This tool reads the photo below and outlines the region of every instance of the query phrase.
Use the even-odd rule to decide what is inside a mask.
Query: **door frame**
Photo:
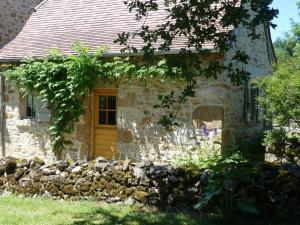
[[[91,147],[90,158],[93,159],[95,158],[94,154],[95,142],[95,130],[97,127],[100,128],[107,128],[107,129],[111,128],[118,129],[118,106],[118,88],[95,88],[93,92],[92,107],[92,135],[91,139],[92,142]],[[95,105],[97,98],[95,97],[102,93],[105,94],[111,94],[114,96],[116,96],[116,125],[98,125],[98,123],[96,120],[96,116],[95,112],[96,108],[95,109],[96,103]]]

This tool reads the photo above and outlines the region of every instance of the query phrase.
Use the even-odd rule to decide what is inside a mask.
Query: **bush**
[[[264,132],[257,132],[249,138],[243,140],[239,140],[238,145],[238,147],[237,147],[240,153],[242,153],[243,157],[250,161],[255,162],[260,161],[264,161],[265,147],[263,144],[264,136],[265,136]]]
[[[266,131],[265,134],[263,141],[263,144],[267,149],[272,151],[273,150],[275,151],[279,149],[282,149],[284,146],[285,141],[287,137],[287,134],[285,130],[283,129],[274,129],[272,130]]]
[[[295,160],[295,156],[300,157],[300,134],[299,130],[300,126],[300,55],[293,57],[289,57],[281,61],[275,68],[274,75],[260,78],[254,83],[262,90],[263,95],[258,98],[258,101],[263,111],[264,118],[277,127],[279,127],[267,132],[266,132],[263,143],[269,153],[275,154],[280,157],[284,156],[289,161]]]
[[[275,71],[273,76],[269,76],[260,78],[254,83],[263,91],[264,94],[258,98],[260,105],[263,109],[263,113],[265,118],[269,121],[281,127],[299,127],[300,123],[300,59],[300,55],[299,57],[291,58],[281,62],[275,67]]]
[[[191,149],[182,148],[181,154],[177,157],[173,159],[172,164],[176,167],[180,167],[195,166],[201,169],[204,169],[209,168],[216,165],[216,164],[220,158],[220,152],[216,147],[216,146],[206,143],[195,147]]]
[[[217,163],[212,169],[209,177],[208,184],[204,191],[202,197],[199,202],[195,207],[196,209],[203,210],[207,210],[211,211],[216,208],[220,209],[226,213],[231,215],[237,211],[240,211],[253,214],[259,214],[258,210],[255,205],[255,199],[253,199],[252,190],[256,188],[256,184],[254,176],[252,175],[254,171],[250,164],[246,161],[241,152],[236,150],[238,149],[234,148],[227,152]]]
[[[270,221],[277,221],[280,219],[288,219],[295,217],[299,218],[300,200],[300,191],[299,189],[300,181],[299,177],[294,176],[287,170],[278,165],[265,163],[255,164],[251,164],[244,158],[243,154],[235,149],[234,149],[220,159],[216,165],[212,168],[208,178],[208,182],[198,203],[195,208],[202,211],[212,213],[220,213],[229,218],[235,218],[234,215],[241,216],[248,216],[251,218],[263,218],[268,220],[270,224],[274,224]]]
[[[294,130],[290,130],[281,128],[277,129],[275,129],[267,131],[263,140],[263,144],[266,148],[269,153],[275,154],[280,157],[284,156],[288,158],[292,159],[295,157],[300,157],[300,150],[299,152],[300,144],[300,133]]]

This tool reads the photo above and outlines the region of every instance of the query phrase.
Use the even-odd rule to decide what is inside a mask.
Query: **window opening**
[[[104,95],[100,95],[99,98],[99,122],[98,120],[99,125],[116,125],[116,107],[117,103],[116,96]]]
[[[26,95],[26,106],[25,110],[26,112],[25,116],[28,118],[35,118],[36,116],[36,99],[34,95],[33,94],[30,94]]]

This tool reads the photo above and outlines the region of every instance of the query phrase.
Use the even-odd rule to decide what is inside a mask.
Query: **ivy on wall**
[[[71,133],[74,130],[72,124],[78,120],[80,116],[84,113],[83,104],[88,95],[93,91],[97,83],[113,83],[117,85],[120,81],[126,79],[128,83],[137,82],[147,83],[148,79],[158,79],[163,82],[170,79],[184,81],[186,74],[192,73],[189,69],[189,59],[182,56],[171,55],[162,57],[155,57],[146,61],[140,58],[128,57],[120,58],[122,57],[109,58],[101,57],[106,48],[101,48],[93,54],[90,54],[87,48],[78,43],[72,46],[76,54],[64,56],[57,50],[53,50],[48,56],[42,59],[27,59],[18,65],[13,65],[3,73],[6,79],[14,83],[19,89],[21,93],[35,92],[43,103],[50,105],[52,113],[49,130],[53,149],[56,154],[60,153],[64,146],[70,143],[65,134]],[[169,126],[162,117],[160,123],[164,125]],[[168,107],[162,103],[162,107]]]

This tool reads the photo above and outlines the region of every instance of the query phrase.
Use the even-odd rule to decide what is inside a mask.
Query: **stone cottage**
[[[180,88],[180,84],[167,84],[151,80],[147,86],[135,85],[130,86],[125,82],[117,86],[104,86],[99,84],[92,95],[85,101],[85,112],[79,122],[74,125],[74,132],[69,138],[73,141],[64,151],[62,157],[77,159],[93,158],[97,156],[102,156],[110,159],[127,158],[140,160],[147,159],[158,161],[169,161],[183,148],[195,145],[197,138],[201,139],[204,127],[208,136],[213,133],[215,143],[225,146],[251,136],[257,132],[262,130],[264,125],[263,121],[260,117],[255,98],[258,93],[249,83],[239,87],[232,85],[224,72],[218,79],[199,79],[196,91],[196,96],[184,104],[180,112],[181,126],[171,131],[167,131],[157,123],[162,109],[154,109],[153,105],[158,103],[158,95]],[[82,41],[91,51],[100,46],[110,46],[106,56],[113,56],[120,55],[120,46],[113,42],[118,33],[125,31],[133,31],[140,27],[121,0],[42,0],[1,0],[0,5],[0,64],[17,62],[27,57],[43,57],[51,48],[58,48],[65,54],[72,54],[71,45],[76,41]],[[49,160],[54,158],[51,148],[47,131],[51,114],[49,109],[41,104],[34,94],[28,94],[22,97],[14,86],[1,78],[1,137],[0,156],[13,156],[23,158],[28,158],[36,156]],[[247,31],[242,27],[235,30],[238,37],[231,50],[218,59],[227,63],[234,52],[240,49],[246,50],[251,59],[249,64],[243,65],[245,70],[251,73],[251,78],[272,73],[272,63],[275,59],[270,33],[268,26],[262,25],[256,28],[261,37],[260,41],[252,41],[247,35]],[[159,23],[163,15],[158,14],[148,18],[151,24]],[[182,47],[180,43],[175,43],[174,50],[168,54],[174,54]],[[212,44],[207,43],[207,49],[213,50]]]

